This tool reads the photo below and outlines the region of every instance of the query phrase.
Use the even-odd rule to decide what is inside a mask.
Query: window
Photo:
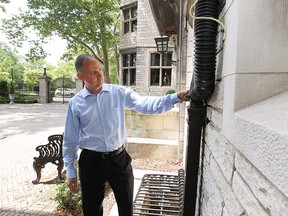
[[[123,55],[123,85],[130,86],[136,85],[136,53],[131,53],[133,54],[127,54]]]
[[[124,30],[124,34],[126,34],[130,32],[133,32],[137,30],[137,7],[133,7],[128,9],[123,10],[123,22]]]
[[[172,53],[159,54],[157,53],[152,53],[151,55],[150,74],[150,85],[153,86],[171,86],[172,68]]]

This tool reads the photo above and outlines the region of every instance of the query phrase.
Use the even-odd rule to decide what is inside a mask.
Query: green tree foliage
[[[0,79],[4,80],[8,80],[11,79],[10,74],[10,68],[15,64],[16,58],[16,57],[8,46],[2,43],[0,45],[0,59],[1,57],[0,66]]]
[[[27,86],[28,90],[32,91],[35,86],[38,86],[39,82],[39,70],[35,69],[33,69],[27,68],[27,70],[26,68],[24,72],[23,79],[24,81]]]
[[[75,84],[77,76],[76,77],[76,72],[74,68],[74,63],[75,59],[68,61],[63,61],[58,62],[58,65],[48,73],[49,75],[52,79],[51,86],[51,90],[54,91],[55,91],[55,89],[63,86],[63,81],[64,83],[64,87],[69,88],[75,88]]]
[[[0,43],[0,81],[3,81],[1,85],[2,87],[1,92],[6,92],[1,94],[7,96],[10,92],[12,85],[17,92],[18,87],[23,88],[22,84],[26,84],[29,90],[33,90],[33,88],[39,85],[39,76],[43,75],[44,71],[44,65],[46,65],[47,74],[52,80],[51,85],[52,91],[59,87],[63,87],[62,86],[63,75],[65,78],[65,87],[75,88],[75,84],[76,74],[74,66],[75,56],[73,56],[73,60],[59,61],[57,66],[55,66],[48,64],[42,59],[37,60],[23,61],[23,58],[21,56],[17,56],[13,50],[4,43]],[[55,82],[56,79],[59,82]],[[13,77],[13,82],[11,81]]]
[[[76,74],[74,67],[74,60],[69,60],[71,61],[60,61],[57,66],[58,67],[53,68],[49,74],[52,78],[52,80],[58,79],[63,77],[68,78],[74,81],[75,81],[76,77],[77,77]]]
[[[9,0],[0,0],[0,12],[2,10],[4,13],[6,11],[5,6],[2,4],[7,4],[11,1]]]
[[[59,36],[68,42],[68,49],[73,49],[76,53],[79,48],[87,50],[99,60],[99,62],[103,64],[104,78],[106,82],[110,82],[109,77],[109,52],[113,54],[113,55],[119,39],[119,8],[120,0],[44,0],[27,0],[28,4],[28,11],[22,12],[19,16],[15,16],[9,20],[4,21],[4,29],[9,38],[15,43],[21,44],[21,42],[29,40],[29,39],[23,30],[33,28],[41,38],[42,42],[44,42],[46,38],[51,36],[54,34]],[[35,57],[40,56],[45,57],[39,41],[31,41],[30,42],[38,43],[30,52]]]
[[[21,62],[20,64],[21,58],[14,53],[6,44],[2,43],[0,43],[0,60],[1,58],[0,65],[0,80],[5,80],[10,83],[13,81],[14,85],[18,85],[22,83],[22,78],[23,68]]]

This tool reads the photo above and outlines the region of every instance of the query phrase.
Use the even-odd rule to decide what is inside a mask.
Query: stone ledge
[[[178,140],[163,139],[147,138],[128,137],[127,139],[127,143],[144,144],[161,145],[175,145],[177,146],[178,144]]]
[[[288,115],[287,111],[288,107],[288,92],[282,93],[266,100],[253,105],[235,113],[235,119],[233,123],[231,133],[232,135],[230,140],[244,157],[268,179],[288,198],[288,190],[287,181],[288,177],[287,162],[287,158],[288,150],[287,146],[288,140]]]

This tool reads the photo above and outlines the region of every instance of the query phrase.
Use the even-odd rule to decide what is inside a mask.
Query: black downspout
[[[194,26],[194,37],[195,41],[194,54],[194,68],[193,77],[191,81],[190,90],[189,96],[191,100],[196,101],[202,101],[207,99],[213,95],[215,84],[216,53],[216,40],[218,32],[218,23],[212,20],[202,19],[195,19]],[[196,5],[195,12],[195,17],[208,17],[218,19],[218,7],[219,3],[218,0],[199,0]]]
[[[183,216],[194,216],[196,211],[197,201],[197,194],[198,176],[201,144],[202,130],[207,120],[206,112],[205,101],[211,97],[214,91],[215,85],[216,55],[216,42],[218,26],[218,23],[212,20],[202,19],[195,19],[194,26],[195,47],[194,56],[194,68],[193,77],[191,81],[189,97],[191,100],[190,105],[188,108],[188,142],[186,158],[184,199]],[[219,14],[218,10],[219,4],[219,0],[200,0],[196,3],[195,12],[195,17],[211,17],[217,19]]]
[[[188,143],[187,150],[186,167],[185,186],[184,197],[184,201],[183,216],[191,216],[195,215],[197,199],[198,172],[200,155],[200,150],[201,136],[202,128],[204,124],[206,116],[206,108],[204,107],[202,102],[192,104],[191,101],[188,111]]]

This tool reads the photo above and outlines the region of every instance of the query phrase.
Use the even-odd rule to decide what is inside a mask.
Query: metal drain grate
[[[180,169],[178,172],[178,175],[170,175],[152,174],[148,174],[144,175],[143,179],[138,192],[134,201],[134,209],[133,216],[140,216],[151,215],[155,216],[160,215],[169,215],[173,216],[178,215],[182,215],[183,206],[184,180],[184,170]]]

